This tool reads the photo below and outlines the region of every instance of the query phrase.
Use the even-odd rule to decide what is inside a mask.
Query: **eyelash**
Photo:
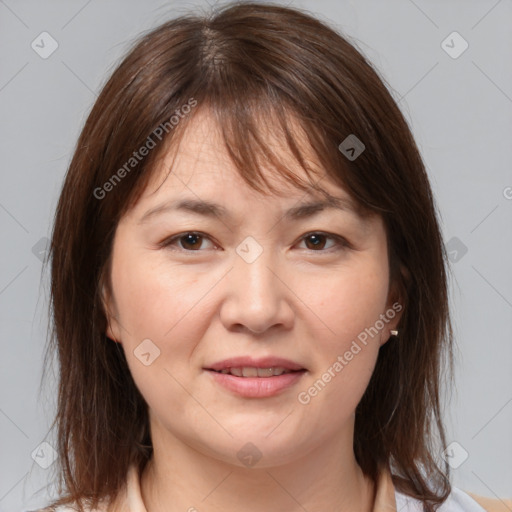
[[[330,253],[345,249],[348,249],[352,247],[348,241],[342,237],[332,234],[319,231],[315,231],[307,233],[301,237],[300,241],[302,241],[313,235],[319,235],[335,241],[338,247],[332,247],[325,250],[315,250],[305,249],[314,253]],[[207,235],[201,232],[193,231],[188,231],[173,236],[162,241],[159,246],[163,248],[168,248],[172,250],[188,253],[194,253],[203,252],[203,250],[190,250],[182,248],[174,248],[173,246],[174,242],[178,241],[188,235],[194,235],[209,239]]]

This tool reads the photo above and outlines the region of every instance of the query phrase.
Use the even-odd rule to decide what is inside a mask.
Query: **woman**
[[[141,38],[112,75],[97,100],[81,134],[57,207],[51,251],[54,336],[50,348],[58,352],[61,369],[57,418],[61,484],[57,510],[160,511],[301,510],[372,511],[403,510],[482,511],[483,500],[451,487],[440,401],[444,355],[451,371],[452,334],[448,310],[445,256],[433,198],[424,166],[407,124],[378,74],[352,44],[326,25],[300,11],[270,4],[230,4],[211,17],[186,16],[167,22]],[[486,504],[486,510],[499,510],[499,500]]]

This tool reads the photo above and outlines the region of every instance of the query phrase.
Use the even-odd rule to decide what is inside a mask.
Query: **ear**
[[[101,290],[101,300],[107,321],[106,336],[113,341],[117,342],[122,343],[121,338],[121,331],[119,323],[117,320],[117,309],[111,292],[106,286],[102,285]]]
[[[405,309],[406,298],[407,296],[405,283],[409,282],[410,275],[408,269],[402,265],[400,267],[400,275],[392,282],[390,286],[386,308],[384,315],[386,319],[385,327],[381,337],[381,346],[387,342],[394,335],[390,332],[393,330],[399,330],[397,336],[400,336],[399,324]]]

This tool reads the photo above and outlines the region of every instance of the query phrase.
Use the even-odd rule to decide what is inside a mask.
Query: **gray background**
[[[453,482],[460,488],[491,497],[512,497],[512,273],[510,259],[512,244],[512,144],[512,1],[449,1],[403,0],[385,1],[310,1],[289,2],[294,6],[306,8],[351,36],[384,76],[410,124],[423,155],[439,205],[444,239],[452,254],[451,300],[457,347],[456,387],[446,410],[449,442],[457,442],[447,452],[455,468]],[[51,448],[36,449],[44,441],[53,442],[47,431],[54,411],[55,389],[52,381],[39,393],[43,346],[47,335],[48,275],[41,275],[41,262],[62,180],[82,125],[100,87],[133,38],[142,31],[191,7],[208,8],[207,2],[120,1],[46,1],[0,0],[0,223],[2,234],[0,277],[1,380],[0,391],[0,511],[28,509],[45,504],[53,469],[40,467],[51,463]],[[455,30],[470,44],[462,55],[453,58],[442,48],[442,41]],[[59,43],[56,51],[44,60],[30,46],[45,30]],[[462,48],[460,40],[448,40],[452,53]]]

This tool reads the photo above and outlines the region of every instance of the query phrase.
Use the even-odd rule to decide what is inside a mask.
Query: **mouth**
[[[254,358],[249,356],[239,356],[219,361],[205,368],[204,369],[226,374],[230,374],[239,377],[259,377],[266,378],[299,371],[306,371],[306,369],[300,364],[291,360],[279,357],[270,356],[258,358]]]
[[[261,398],[273,396],[296,384],[308,370],[297,363],[286,359],[271,357],[256,359],[248,357],[239,357],[225,360],[204,368],[213,378],[214,382],[236,395],[248,398]]]
[[[220,370],[208,369],[217,373],[235,375],[233,376],[247,378],[252,377],[267,378],[279,376],[285,374],[301,372],[305,371],[304,369],[296,370],[292,370],[281,367],[275,367],[263,368],[246,366],[248,367],[231,367]]]

